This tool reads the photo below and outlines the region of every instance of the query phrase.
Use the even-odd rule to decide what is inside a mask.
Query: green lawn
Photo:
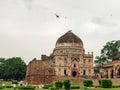
[[[82,90],[120,90],[120,88],[95,88],[93,89],[79,89]]]
[[[120,90],[120,88],[95,88],[93,87],[84,89],[86,88],[82,85],[84,84],[80,84],[80,87],[80,89],[70,89],[73,90]],[[5,86],[7,86],[11,85],[11,82],[6,81],[8,82],[4,81]],[[14,90],[14,88],[3,88],[5,89],[0,89],[1,90]],[[49,90],[47,89],[43,89],[37,88],[34,90]],[[79,84],[73,84],[70,86],[74,85],[72,86],[76,85],[79,85]],[[65,89],[60,89],[63,90]]]
[[[83,89],[71,89],[74,90],[120,90],[120,88],[107,88],[109,89],[105,88],[107,89],[103,88],[96,88],[92,89],[94,88],[89,89],[85,89],[81,88]],[[12,88],[6,88],[4,89],[0,89],[1,90],[15,90]],[[47,89],[41,89],[37,88],[34,90],[49,90]],[[61,90],[63,90],[62,88]]]
[[[11,81],[4,81],[3,84],[4,82],[5,86],[7,86],[11,85]]]

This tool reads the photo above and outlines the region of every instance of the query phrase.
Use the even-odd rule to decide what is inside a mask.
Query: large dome
[[[78,36],[71,32],[71,30],[69,31],[63,35],[59,38],[58,39],[56,43],[56,47],[63,46],[74,46],[83,47],[83,42],[82,41]]]

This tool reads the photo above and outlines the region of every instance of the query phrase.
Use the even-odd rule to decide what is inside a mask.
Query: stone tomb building
[[[60,79],[63,78],[69,77],[70,78],[74,78],[78,79],[78,77],[81,78],[79,77],[89,76],[89,77],[94,75],[93,60],[93,53],[89,54],[91,53],[85,54],[85,52],[84,45],[81,39],[73,33],[71,32],[73,31],[69,31],[63,35],[59,38],[58,39],[51,55],[50,56],[42,55],[41,56],[41,60],[39,60],[33,59],[33,60],[29,62],[27,69],[26,76],[26,83],[30,83],[34,85],[37,85],[50,83]]]
[[[100,71],[101,71],[101,77],[104,78],[113,78],[115,81],[115,79],[119,79],[120,77],[120,54],[116,55],[118,56],[115,56],[111,62],[104,64]],[[119,81],[119,83],[120,83],[120,82]]]

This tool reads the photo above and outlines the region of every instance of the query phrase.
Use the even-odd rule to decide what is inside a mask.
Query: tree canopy
[[[8,80],[15,79],[16,80],[20,80],[25,78],[26,71],[26,67],[27,67],[25,62],[19,57],[15,57],[6,59],[4,58],[0,58],[0,78]]]
[[[95,63],[97,67],[100,67],[104,64],[109,61],[112,61],[115,56],[119,54],[120,54],[120,40],[116,40],[116,42],[114,39],[113,41],[107,42],[105,46],[102,47],[104,48],[102,48],[100,56],[96,56],[96,58]]]

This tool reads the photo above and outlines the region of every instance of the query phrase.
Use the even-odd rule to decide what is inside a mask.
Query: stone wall
[[[54,81],[55,73],[55,71],[53,67],[51,67],[51,60],[35,60],[31,61],[28,65],[26,73],[26,81],[25,79],[26,84],[28,84],[37,85],[50,83]]]

